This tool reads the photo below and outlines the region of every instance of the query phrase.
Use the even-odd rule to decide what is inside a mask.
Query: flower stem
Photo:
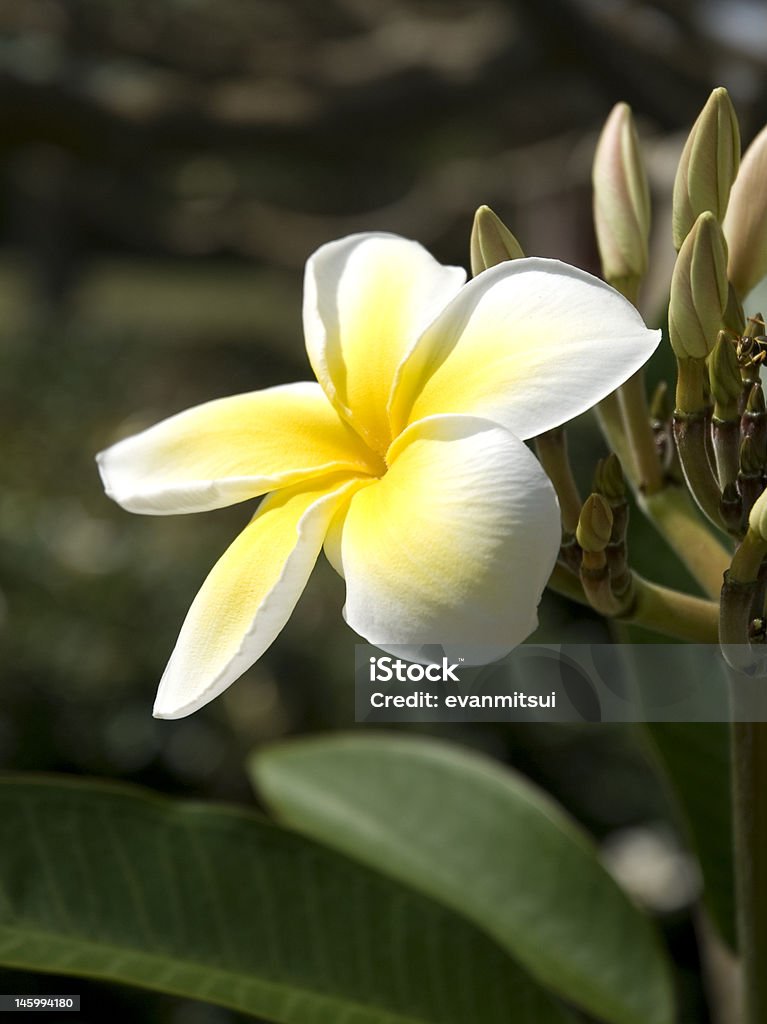
[[[708,457],[707,438],[711,424],[706,412],[683,413],[677,410],[674,415],[673,425],[676,444],[684,475],[690,491],[700,508],[713,524],[726,531],[720,512],[720,490]]]
[[[731,752],[738,943],[743,975],[743,1024],[763,1024],[767,1017],[767,722],[753,719],[767,717],[767,683],[732,670],[730,678],[732,716],[731,733]],[[750,627],[754,613],[761,614],[767,545],[757,534],[749,530],[736,552],[722,588],[720,629],[723,651],[731,665],[737,664],[738,651],[747,653],[741,656],[744,666],[751,661],[748,651],[752,649]],[[753,684],[760,687],[757,697],[759,705],[754,707]]]
[[[663,487],[663,473],[651,424],[644,379],[644,369],[640,368],[614,392],[597,405],[597,414],[603,433],[611,448],[619,458],[635,489],[642,493],[654,493]],[[610,284],[623,294],[627,300],[637,307],[641,279],[634,274],[609,280]]]
[[[634,574],[627,602],[617,616],[623,622],[641,626],[681,640],[700,643],[716,643],[718,634],[718,607],[715,602],[698,598],[667,588],[656,585]],[[548,584],[552,590],[580,603],[590,604],[578,578],[562,566],[556,566]]]
[[[554,486],[560,505],[563,530],[570,535],[575,534],[580,514],[582,503],[573,475],[568,455],[566,434],[563,428],[559,427],[546,432],[535,438],[536,452],[543,468]]]
[[[617,455],[626,474],[635,488],[637,486],[638,474],[635,457],[626,435],[620,403],[617,390],[599,402],[595,408],[597,419],[602,433],[610,449]]]
[[[716,602],[696,597],[658,585],[634,574],[634,603],[628,614],[620,617],[622,621],[640,625],[648,629],[695,643],[714,643],[718,642],[719,610]]]
[[[687,492],[675,486],[669,486],[655,494],[640,497],[640,504],[644,512],[677,553],[706,594],[712,598],[719,598],[723,576],[732,556],[702,521]]]
[[[731,725],[731,747],[738,942],[742,966],[744,1003],[743,1024],[763,1024],[767,1019],[767,721],[735,721]],[[737,719],[740,686],[748,681],[733,675],[731,679],[732,685],[733,717]]]
[[[640,492],[650,494],[660,491],[663,486],[663,475],[652,430],[644,381],[644,370],[640,369],[626,381],[618,391],[620,407],[628,443],[633,452],[638,478],[637,484]]]

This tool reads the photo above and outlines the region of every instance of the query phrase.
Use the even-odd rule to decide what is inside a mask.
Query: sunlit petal
[[[305,586],[320,550],[329,524],[336,511],[365,480],[337,478],[330,484],[289,488],[266,497],[257,514],[213,568],[191,606],[159,688],[154,713],[157,718],[178,718],[188,715],[216,697],[254,663],[276,638],[288,619]]]
[[[466,278],[463,269],[441,266],[421,245],[390,234],[357,234],[322,246],[307,262],[304,289],[304,325],[308,355],[318,380],[341,414],[353,424],[377,451],[384,453],[391,439],[387,409],[397,367],[425,328],[456,294]]]
[[[338,416],[316,383],[298,383],[220,399],[189,409],[111,447],[97,456],[106,493],[129,511],[153,514],[186,513],[218,508],[327,473],[342,471],[373,473],[381,470],[379,460]]]
[[[393,405],[393,420],[397,427],[433,414],[464,413],[490,418],[525,439],[560,424],[587,410],[621,384],[649,358],[660,340],[660,332],[648,330],[636,309],[615,290],[591,275],[557,261],[540,259],[518,259],[492,268],[470,281],[425,333],[402,368]]]
[[[526,446],[502,427],[471,416],[438,416],[415,424],[394,444],[392,465],[386,476],[353,496],[343,523],[336,522],[335,537],[341,547],[329,555],[342,568],[348,589],[344,614],[351,627],[372,643],[380,646],[439,644],[447,648],[483,648],[488,658],[501,656],[528,636],[537,623],[537,604],[557,556],[560,540],[560,520],[552,485]]]

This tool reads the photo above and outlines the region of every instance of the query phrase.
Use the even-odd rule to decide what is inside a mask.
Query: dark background
[[[746,143],[767,118],[767,24],[761,3],[604,0],[326,0],[0,0],[0,768],[120,776],[172,794],[253,803],[241,761],[251,747],[293,734],[352,726],[353,635],[342,623],[343,584],[321,563],[289,625],[264,658],[222,698],[187,720],[160,723],[150,718],[154,691],[184,614],[208,569],[252,513],[250,506],[173,519],[133,517],[110,504],[101,490],[92,455],[115,440],[194,403],[310,376],[299,325],[303,261],[319,244],[356,230],[388,229],[422,241],[444,262],[467,264],[472,211],[487,202],[508,222],[528,254],[558,257],[598,271],[590,210],[590,166],[599,126],[617,100],[632,104],[645,145],[658,223],[644,309],[650,324],[662,323],[671,260],[669,198],[676,160],[687,130],[714,85],[730,88]],[[466,726],[452,736],[510,761],[548,787],[599,839],[649,838],[684,868],[665,801],[637,734],[622,728],[512,728]],[[0,991],[83,992],[81,1020],[213,1024],[235,1021],[235,1015],[199,1004],[106,986],[0,972]],[[687,1020],[705,1021],[684,887],[672,873],[665,896],[644,895],[660,911],[677,957]],[[582,610],[547,595],[539,638],[582,640],[607,638],[602,625]],[[653,535],[634,529],[631,550],[644,573],[667,582],[687,582],[672,555]],[[570,432],[578,473],[586,487],[602,445],[588,417]],[[668,371],[661,355],[650,376]]]

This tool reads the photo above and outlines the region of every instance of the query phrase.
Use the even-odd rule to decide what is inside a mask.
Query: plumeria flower
[[[303,311],[307,353],[317,381],[291,384],[212,401],[179,414],[106,450],[98,458],[106,493],[129,511],[153,514],[188,513],[218,508],[266,494],[254,517],[214,567],[191,606],[159,688],[154,714],[163,718],[183,717],[215,698],[259,658],[285,626],[322,549],[346,582],[345,620],[357,633],[378,647],[464,646],[501,656],[527,637],[537,625],[537,607],[561,543],[558,504],[549,480],[523,441],[573,418],[613,391],[647,360],[660,338],[620,294],[587,273],[550,259],[518,259],[487,270],[466,284],[464,270],[440,265],[419,244],[388,234],[356,234],[320,247],[306,265]]]

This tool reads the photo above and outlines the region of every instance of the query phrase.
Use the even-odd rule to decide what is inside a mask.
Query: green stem
[[[663,475],[650,422],[649,412],[644,381],[644,370],[640,369],[626,381],[618,391],[619,401],[628,444],[633,453],[638,477],[638,487],[641,492],[651,494],[660,490],[663,486]]]
[[[610,394],[595,406],[596,415],[602,433],[611,451],[615,452],[619,459],[624,472],[631,482],[633,487],[637,487],[639,476],[633,452],[627,438],[617,390]]]
[[[698,598],[654,584],[634,574],[628,604],[618,617],[621,622],[637,625],[686,641],[701,643],[717,643],[719,606],[714,602]],[[589,603],[578,578],[561,566],[556,566],[548,584],[552,590],[585,605]]]
[[[713,415],[711,423],[712,437],[719,488],[723,492],[727,485],[735,482],[739,467],[740,427],[740,418],[732,419],[724,419]]]
[[[536,452],[543,468],[553,485],[559,501],[563,528],[566,534],[571,535],[575,533],[578,524],[582,503],[573,475],[568,455],[566,434],[563,428],[559,427],[544,433],[535,438]]]
[[[655,494],[640,497],[640,504],[644,512],[677,553],[706,594],[712,598],[719,598],[723,576],[732,556],[702,521],[687,492],[680,488],[670,486]]]
[[[551,590],[576,602],[588,606],[588,601],[585,595],[578,576],[561,564],[556,564],[547,585]]]
[[[730,688],[732,713],[731,750],[735,876],[738,940],[743,980],[743,1024],[763,1024],[767,1019],[767,721],[753,720],[767,717],[767,687],[764,680],[731,671]],[[751,644],[750,625],[755,611],[761,612],[764,567],[767,545],[758,534],[749,530],[736,552],[722,588],[720,633],[724,652],[731,665],[748,664],[753,660],[749,653],[759,647]],[[753,684],[759,687],[756,697],[761,706],[754,707]]]
[[[760,535],[749,529],[734,554],[728,575],[728,583],[746,584],[755,583],[758,579],[760,570],[767,551],[767,542],[763,541]],[[733,638],[732,642],[747,642]]]
[[[695,643],[717,643],[719,634],[719,608],[716,602],[696,597],[658,585],[634,574],[634,603],[629,613],[620,617],[622,621],[632,623],[660,633]]]
[[[686,482],[691,493],[700,508],[713,524],[726,531],[720,512],[721,493],[708,457],[707,440],[710,425],[706,412],[684,413],[677,411],[674,415],[673,426],[676,445]]]
[[[683,414],[694,414],[704,412],[707,407],[707,402],[705,396],[705,382],[707,378],[707,371],[704,359],[677,358],[676,410]]]
[[[763,1024],[767,1019],[767,721],[733,721],[731,729],[731,744],[738,942],[743,974],[743,1024]],[[733,717],[737,720],[740,684],[748,682],[733,675],[732,680]]]

